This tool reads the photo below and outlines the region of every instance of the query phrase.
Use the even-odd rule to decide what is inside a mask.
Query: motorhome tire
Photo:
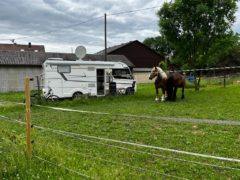
[[[49,95],[51,96],[47,97],[47,101],[50,101],[55,102],[60,100],[60,98],[58,96],[54,95]]]
[[[75,92],[72,97],[72,99],[79,99],[84,95],[80,92]]]
[[[129,95],[133,95],[134,94],[134,90],[133,92],[132,87],[131,89],[130,87],[126,89],[126,93],[124,94]]]

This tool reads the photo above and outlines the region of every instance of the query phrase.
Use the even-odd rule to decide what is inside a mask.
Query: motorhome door
[[[104,69],[97,69],[97,95],[105,95],[105,74]]]

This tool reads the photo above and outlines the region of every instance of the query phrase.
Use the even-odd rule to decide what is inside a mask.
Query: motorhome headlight
[[[119,94],[125,94],[126,90],[127,89],[122,88],[118,90]]]

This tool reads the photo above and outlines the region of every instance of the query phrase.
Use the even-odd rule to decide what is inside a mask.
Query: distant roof
[[[26,51],[41,52],[45,52],[45,48],[44,45],[35,45],[29,44],[31,45],[14,44],[0,44],[0,51]]]
[[[107,48],[107,53],[110,53],[125,46],[128,44],[132,43],[133,42],[135,41],[130,41],[130,42],[119,44],[121,45],[118,45]],[[94,54],[99,55],[103,55],[105,51],[106,50],[101,50],[103,51],[100,51]]]
[[[130,67],[134,67],[133,63],[127,58],[123,55],[107,55],[107,60],[113,62],[122,62],[126,64]],[[90,54],[86,54],[86,56],[81,60],[90,61],[104,61],[104,55]]]
[[[140,44],[154,53],[158,55],[163,57],[164,59],[164,56],[163,55],[158,53],[144,44],[138,41],[139,40],[133,40],[135,41],[130,41],[126,43],[123,43],[119,45],[117,45],[107,48],[107,54],[109,54],[121,48],[133,43],[138,43]],[[103,51],[100,51],[94,54],[99,55],[104,55],[105,51],[106,50],[101,50]]]
[[[46,52],[48,53],[42,52],[20,52],[4,51],[0,51],[0,65],[6,65],[25,66],[42,66],[42,65],[46,59],[51,58],[62,58],[65,60],[67,60],[74,61],[78,59],[75,55],[76,54],[66,53],[56,53]]]

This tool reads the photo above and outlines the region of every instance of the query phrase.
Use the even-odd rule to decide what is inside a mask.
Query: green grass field
[[[186,89],[184,101],[178,98],[176,102],[155,102],[154,89],[152,85],[139,85],[137,94],[133,96],[121,96],[83,99],[74,101],[68,100],[55,103],[47,103],[43,105],[99,112],[107,112],[111,114],[105,115],[58,111],[36,106],[32,106],[32,125],[75,133],[136,143],[216,156],[240,159],[240,127],[209,124],[201,124],[165,121],[144,118],[116,116],[112,114],[125,114],[144,115],[160,117],[173,117],[236,121],[240,121],[239,108],[240,86],[214,87],[201,88],[199,92],[190,89]],[[80,179],[84,178],[103,179],[172,179],[176,178],[197,179],[240,179],[240,163],[212,159],[134,146],[74,135],[65,135],[37,129],[33,127],[33,157],[31,161],[27,161],[25,150],[25,126],[10,121],[15,119],[24,121],[24,106],[6,102],[1,102],[0,107],[0,115],[11,118],[7,120],[0,117],[0,179]],[[23,93],[10,93],[8,94],[0,94],[0,101],[9,101],[22,102],[24,97]]]

